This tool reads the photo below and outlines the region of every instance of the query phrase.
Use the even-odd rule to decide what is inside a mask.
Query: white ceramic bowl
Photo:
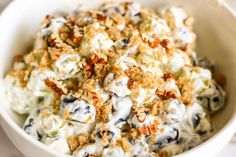
[[[198,36],[197,45],[197,50],[200,54],[208,57],[209,59],[214,60],[217,66],[227,77],[227,86],[226,90],[227,94],[227,103],[224,109],[212,117],[212,121],[216,131],[215,130],[214,136],[202,144],[177,156],[186,157],[213,156],[221,150],[226,143],[230,140],[236,129],[236,99],[235,92],[236,94],[236,58],[236,46],[235,42],[236,38],[236,20],[235,15],[229,7],[223,2],[220,8],[218,5],[208,3],[207,0],[136,0],[146,7],[158,8],[158,6],[165,5],[179,5],[184,7],[188,13],[194,16],[195,20],[195,30]],[[21,129],[23,119],[9,108],[10,105],[4,91],[4,85],[2,81],[3,76],[10,66],[13,56],[17,53],[25,51],[32,41],[32,38],[39,26],[40,22],[46,14],[49,14],[59,10],[72,10],[80,4],[86,9],[95,7],[108,0],[40,0],[36,1],[32,0],[15,0],[3,12],[0,19],[0,121],[3,128],[10,139],[23,154],[28,157],[49,157],[64,156],[48,149],[46,145],[34,140]]]

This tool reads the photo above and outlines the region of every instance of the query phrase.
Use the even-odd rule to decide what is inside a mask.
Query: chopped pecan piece
[[[99,63],[100,64],[104,64],[106,63],[104,59],[103,58],[99,58],[99,56],[95,54],[96,55],[94,55],[89,59],[87,59],[84,65],[84,70],[87,77],[90,78],[94,73],[95,75],[95,65]]]
[[[84,66],[84,71],[87,78],[90,78],[92,75],[92,69],[90,65],[86,64]]]
[[[148,42],[149,46],[152,48],[157,48],[159,46],[160,42],[159,38],[155,38],[153,42]]]
[[[65,88],[64,90],[60,87],[59,86],[59,85],[55,80],[48,78],[45,80],[45,84],[50,88],[56,93],[59,95],[65,95],[66,93]]]
[[[53,48],[50,49],[52,53],[51,56],[52,59],[54,60],[58,60],[62,54],[64,54],[63,50],[58,48],[53,47]]]
[[[49,36],[47,40],[49,46],[52,47],[56,47],[56,39],[55,39],[50,36]]]
[[[97,19],[100,21],[105,21],[106,20],[106,16],[102,14],[97,14]]]
[[[159,122],[155,121],[155,122],[156,123],[145,126],[142,126],[137,128],[137,131],[139,135],[140,136],[145,135],[143,136],[148,136],[153,134],[157,132],[158,128]]]
[[[165,73],[163,77],[165,81],[171,78],[172,79],[176,78],[174,77],[176,76],[172,73]]]
[[[188,52],[190,48],[189,44],[185,44],[184,46],[180,47],[181,50],[185,52]]]
[[[163,47],[167,49],[171,48],[171,44],[169,40],[167,39],[163,39],[160,43],[162,47]]]
[[[164,100],[170,99],[171,98],[175,99],[179,99],[179,98],[175,92],[173,91],[168,91],[164,90],[164,91],[157,89],[156,94],[157,92],[158,97],[159,96]]]
[[[72,41],[78,44],[78,42],[79,44],[82,39],[83,37],[84,36],[79,34],[73,33],[71,37]]]

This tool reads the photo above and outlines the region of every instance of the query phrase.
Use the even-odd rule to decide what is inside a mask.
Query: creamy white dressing
[[[98,125],[97,123],[95,129],[93,133],[95,134],[94,137],[95,135],[94,141],[95,139],[95,143],[100,143],[100,145],[106,146],[108,143],[107,143],[101,139],[102,138],[98,136],[98,132],[101,136],[102,130],[108,130],[108,132],[111,132],[112,136],[111,134],[111,137],[109,137],[109,133],[108,134],[108,138],[110,138],[109,141],[109,144],[114,144],[117,142],[115,141],[121,138],[121,130],[115,126],[115,125],[111,123],[107,123],[103,124],[102,123],[98,123]]]
[[[57,139],[53,141],[52,142],[47,144],[49,148],[56,151],[57,152],[64,154],[70,154],[70,150],[68,145],[67,143],[67,139],[65,138],[60,138],[58,139]]]
[[[113,96],[111,100],[112,108],[113,106],[114,113],[112,113],[109,117],[109,121],[111,122],[108,122],[114,124],[120,120],[126,120],[130,114],[132,105],[133,105],[133,103],[129,97],[120,98],[116,96]]]
[[[182,8],[178,7],[171,7],[169,8],[163,8],[163,10],[161,10],[161,15],[162,15],[164,19],[168,21],[168,23],[172,29],[185,26],[184,24],[184,20],[188,17],[186,13]]]
[[[169,79],[167,80],[166,80],[163,86],[163,89],[167,91],[174,91],[179,97],[181,94],[177,85],[176,86],[176,81],[173,79]]]
[[[130,118],[130,123],[136,127],[137,128],[141,126],[146,126],[150,124],[152,124],[156,121],[154,120],[159,120],[159,117],[148,115],[150,114],[147,114],[145,120],[143,121],[138,120],[137,115],[133,115],[131,119]]]
[[[177,43],[178,44],[182,46],[186,45],[187,44],[191,44],[193,43],[195,39],[195,35],[190,31],[187,28],[183,27],[178,27],[180,28],[176,28],[173,33],[175,35],[173,35],[175,40]]]
[[[134,59],[128,56],[131,54],[136,54],[137,52],[137,46],[135,46],[126,51],[126,53],[122,56],[116,60],[115,65],[120,68],[124,71],[129,69],[130,68],[134,66],[137,66],[138,65],[135,59]],[[118,44],[119,48],[121,45],[121,41],[119,41]]]
[[[121,147],[115,146],[117,147],[109,147],[104,149],[102,155],[102,157],[129,157],[129,155],[124,152]]]
[[[115,74],[113,73],[109,73],[104,80],[105,89],[108,91],[113,93],[120,97],[124,97],[130,94],[130,91],[127,86],[128,84],[129,77],[128,79],[128,77],[124,75],[125,76],[115,76]]]
[[[198,68],[198,71],[197,72],[190,68],[186,68],[186,67],[181,70],[183,70],[182,73],[183,76],[187,76],[191,78],[193,82],[194,87],[194,91],[197,93],[201,93],[206,90],[209,86],[210,82],[212,78],[211,72],[207,69],[202,68]]]
[[[39,103],[37,97],[34,95],[33,95],[31,91],[25,87],[22,87],[21,83],[20,85],[20,81],[18,78],[7,75],[4,80],[6,87],[7,91],[6,92],[7,96],[12,99],[9,99],[9,100],[11,104],[12,109],[18,113],[23,114],[25,114],[29,112],[30,107]]]
[[[57,136],[58,133],[62,125],[63,121],[59,116],[54,115],[51,113],[46,113],[51,115],[44,115],[44,113],[43,113],[39,115],[39,119],[38,119],[40,124],[39,124],[41,127],[44,133],[48,134],[47,135],[52,137]]]
[[[54,33],[58,33],[58,32],[63,25],[68,21],[64,20],[66,19],[62,17],[58,17],[50,19],[50,21],[41,27],[39,32],[37,33],[37,37],[34,43],[34,49],[38,50],[42,48],[45,44],[44,37],[50,35]]]
[[[131,95],[130,95],[132,100],[136,103],[138,104],[142,104],[145,103],[150,102],[156,98],[156,95],[154,94],[156,90],[157,89],[151,89],[139,87],[140,88],[132,90]]]
[[[136,24],[141,21],[140,12],[141,12],[141,8],[140,4],[136,3],[131,4],[128,8],[127,13],[126,11],[126,16],[128,16],[131,20],[132,22]]]
[[[59,59],[55,62],[55,70],[57,74],[57,76],[62,78],[63,79],[69,78],[73,77],[79,72],[80,68],[78,64],[81,58],[78,54],[65,54],[61,55]]]
[[[169,67],[172,72],[176,73],[180,71],[185,65],[190,65],[190,60],[188,56],[183,52],[180,50],[178,50],[178,51],[172,54],[172,56],[170,56],[169,61],[167,66]]]
[[[31,75],[27,85],[27,88],[31,90],[35,96],[45,96],[49,93],[51,92],[49,87],[47,87],[44,81],[48,78],[52,78],[56,76],[54,72],[44,68],[38,68],[34,69],[31,73]]]
[[[142,138],[140,139],[135,140],[130,144],[132,144],[131,151],[130,151],[132,156],[139,156],[137,157],[146,156],[151,156],[151,155],[148,144],[146,142],[144,138]]]
[[[170,30],[165,21],[161,19],[153,18],[149,18],[151,19],[147,19],[143,21],[140,25],[140,29],[142,38],[146,39],[152,42],[156,39],[153,38],[153,36],[157,36],[158,38],[162,39],[166,37],[170,31]]]
[[[94,52],[98,51],[98,52],[102,51],[106,51],[110,49],[114,44],[114,42],[109,38],[108,34],[104,31],[100,32],[96,33],[98,34],[92,34],[88,33],[84,40],[83,39],[81,45],[80,54],[83,56],[89,56]],[[98,24],[94,23],[91,27],[95,29],[102,29],[102,27]],[[97,30],[100,31],[102,30]]]
[[[86,145],[82,147],[81,148],[74,151],[73,154],[74,157],[86,157],[86,155],[93,154],[101,155],[103,151],[103,146],[98,143],[93,143],[95,144]]]
[[[52,18],[48,24],[45,25],[47,26],[43,26],[40,33],[41,33],[41,36],[45,36],[51,34],[55,32],[58,32],[61,27],[67,22],[63,17],[59,17],[55,18]]]
[[[187,17],[187,16],[183,9],[178,7],[172,7],[168,10],[173,14],[176,27],[180,27],[184,25],[183,23],[184,21]]]
[[[39,123],[37,117],[36,118],[33,116],[28,116],[23,125],[23,128],[25,132],[35,139],[40,141],[41,139],[42,141],[43,133],[42,131],[41,131]]]
[[[170,99],[170,100],[165,102],[163,106],[163,110],[161,112],[163,119],[166,123],[176,123],[180,122],[184,119],[186,112],[186,110],[184,104],[183,104],[177,100],[175,99]]]

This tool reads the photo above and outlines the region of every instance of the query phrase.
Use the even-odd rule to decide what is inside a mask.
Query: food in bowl
[[[182,8],[178,7],[165,8],[157,13],[152,10],[146,9],[136,3],[124,2],[119,4],[105,3],[96,10],[83,11],[79,10],[70,14],[49,15],[45,17],[37,34],[32,51],[26,54],[16,56],[11,70],[5,75],[5,81],[7,88],[7,94],[10,99],[13,110],[20,114],[28,116],[25,121],[23,129],[35,139],[44,143],[54,150],[66,154],[70,154],[76,157],[89,156],[167,156],[175,155],[195,147],[210,137],[213,129],[209,117],[224,106],[225,100],[225,93],[221,86],[224,82],[212,78],[215,72],[211,63],[204,59],[198,59],[194,49],[196,37],[192,29],[193,18],[187,15]]]

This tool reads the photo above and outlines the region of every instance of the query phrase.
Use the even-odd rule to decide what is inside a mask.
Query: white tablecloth
[[[0,125],[0,157],[23,157],[23,156],[20,152],[20,151],[16,149],[14,145],[12,144],[6,136],[1,127]],[[228,144],[224,149],[217,157],[235,157],[236,155],[236,144]],[[12,0],[0,0],[0,12],[7,4]],[[236,10],[236,0],[226,0],[232,7],[233,8]]]

